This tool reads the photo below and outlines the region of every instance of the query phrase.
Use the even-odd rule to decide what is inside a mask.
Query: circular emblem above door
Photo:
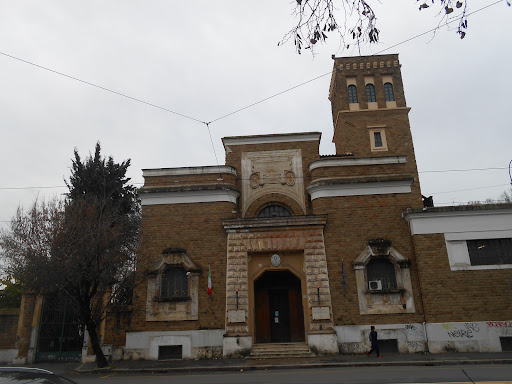
[[[281,259],[279,255],[277,254],[275,254],[271,256],[271,264],[276,267],[280,265],[281,261]]]

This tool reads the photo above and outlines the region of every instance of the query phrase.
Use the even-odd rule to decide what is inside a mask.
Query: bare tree
[[[68,184],[70,192],[65,200],[52,200],[48,202],[35,202],[27,212],[19,208],[8,229],[0,232],[0,247],[7,264],[6,272],[23,283],[25,287],[50,295],[58,293],[66,295],[77,309],[81,323],[87,327],[98,367],[103,367],[108,364],[99,341],[98,329],[110,306],[131,295],[130,290],[133,284],[140,220],[140,207],[133,187],[126,184],[129,180],[125,176],[129,161],[118,164],[111,159],[101,158],[99,142],[94,155],[82,162],[76,150],[70,180]]]
[[[293,14],[297,22],[278,44],[278,46],[292,39],[295,45],[297,53],[301,53],[302,49],[312,49],[319,42],[325,42],[330,32],[337,32],[344,46],[348,47],[354,43],[359,46],[368,43],[378,43],[380,31],[377,27],[377,17],[371,4],[372,0],[295,0]],[[466,35],[467,27],[467,0],[416,0],[419,5],[419,11],[431,9],[440,20],[438,26],[445,25],[455,19],[458,20],[457,32],[462,40]]]
[[[499,200],[501,202],[508,203],[512,203],[512,187],[507,191],[505,191],[500,195]]]

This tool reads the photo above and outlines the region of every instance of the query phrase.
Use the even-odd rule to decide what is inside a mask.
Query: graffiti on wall
[[[407,339],[410,340],[423,340],[424,338],[423,331],[422,327],[419,326],[414,324],[406,324],[405,326],[405,330],[407,335]]]
[[[478,323],[470,322],[459,324],[449,323],[443,323],[442,326],[446,331],[449,338],[462,339],[471,339],[475,337],[480,331],[480,327]]]
[[[498,322],[487,322],[487,325],[490,327],[512,327],[512,321],[502,321]]]

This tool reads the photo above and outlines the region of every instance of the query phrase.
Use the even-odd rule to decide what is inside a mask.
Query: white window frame
[[[512,238],[512,231],[491,231],[487,232],[476,232],[454,233],[446,233],[445,236],[446,245],[451,271],[470,270],[484,270],[507,269],[512,269],[512,264],[499,264],[481,265],[473,266],[471,263],[467,246],[467,240],[483,240],[503,238]]]
[[[385,130],[386,126],[370,126],[372,127],[367,127],[368,129],[370,140],[371,151],[374,152],[381,152],[388,151],[388,147],[387,142]],[[382,146],[376,146],[375,137],[375,133],[380,133],[382,144]]]

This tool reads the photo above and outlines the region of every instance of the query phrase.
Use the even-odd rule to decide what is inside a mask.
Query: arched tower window
[[[368,281],[373,281],[380,280],[382,284],[382,289],[397,289],[397,282],[396,278],[395,269],[393,263],[386,259],[380,258],[373,258],[366,266],[367,273],[367,277]]]
[[[376,96],[375,85],[370,83],[366,85],[366,92],[367,102],[375,102],[377,101]]]
[[[355,85],[352,84],[348,86],[348,95],[349,103],[358,103],[357,88]]]
[[[280,205],[269,205],[264,208],[259,212],[257,217],[260,218],[285,217],[289,217],[292,216],[291,212],[286,208]]]
[[[387,101],[395,101],[395,98],[393,86],[390,82],[386,82],[384,85],[385,99]]]

